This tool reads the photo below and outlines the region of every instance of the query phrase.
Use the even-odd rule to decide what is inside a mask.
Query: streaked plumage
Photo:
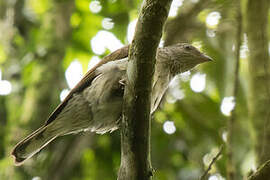
[[[81,131],[91,130],[91,131],[102,134],[116,130],[119,126],[119,122],[121,118],[123,95],[125,86],[126,72],[126,67],[128,62],[128,58],[118,60],[106,63],[94,70],[90,70],[87,74],[70,93],[66,98],[56,109],[50,116],[45,124],[40,128],[28,136],[16,145],[12,153],[15,158],[15,163],[20,164],[35,154],[57,137],[72,133],[77,133]],[[157,55],[156,69],[155,71],[153,83],[152,97],[151,114],[155,111],[159,104],[166,90],[171,79],[176,75],[191,69],[201,63],[212,60],[209,57],[203,54],[194,47],[185,43],[180,43],[175,45],[159,49]]]

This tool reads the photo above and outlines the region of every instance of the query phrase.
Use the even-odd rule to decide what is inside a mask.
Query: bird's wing
[[[98,64],[88,71],[85,75],[80,81],[70,92],[61,104],[60,103],[57,107],[49,117],[45,124],[45,126],[49,124],[56,119],[56,118],[61,112],[65,107],[74,94],[80,92],[90,85],[93,80],[96,77],[101,74],[96,69],[102,65],[108,62],[117,60],[128,57],[129,45],[127,45],[122,48],[115,51],[110,54],[102,59]]]
[[[75,93],[81,92],[84,88],[91,84],[92,80],[100,74],[95,69],[94,71],[86,74],[81,80],[70,92],[61,104],[60,103],[57,107],[49,117],[45,124],[46,125],[50,124],[52,121],[56,119],[56,118],[61,112],[67,104],[74,94]]]

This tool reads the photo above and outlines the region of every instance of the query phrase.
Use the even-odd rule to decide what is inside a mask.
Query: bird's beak
[[[207,62],[212,61],[214,60],[210,57],[204,54],[201,55],[201,61],[203,62]]]

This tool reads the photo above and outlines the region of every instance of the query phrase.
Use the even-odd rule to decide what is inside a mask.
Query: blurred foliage
[[[60,101],[59,97],[61,90],[68,89],[64,73],[72,61],[76,59],[82,64],[85,73],[90,59],[95,56],[102,58],[110,52],[108,46],[103,54],[95,54],[90,41],[102,30],[110,32],[124,44],[128,44],[127,35],[129,23],[138,17],[141,1],[121,0],[102,0],[98,1],[82,0],[38,0],[0,0],[0,72],[0,81],[7,80],[13,85],[10,95],[0,96],[0,179],[6,180],[11,179],[49,179],[94,180],[98,179],[109,180],[116,179],[120,161],[120,132],[100,136],[87,132],[72,136],[67,136],[59,138],[22,166],[15,167],[10,156],[11,148],[23,137],[42,124]],[[168,44],[184,41],[199,45],[206,54],[213,58],[214,62],[202,65],[191,72],[186,78],[180,77],[176,86],[184,94],[182,98],[174,97],[174,90],[169,90],[158,111],[154,114],[152,124],[152,163],[155,170],[154,179],[165,180],[179,179],[184,180],[190,180],[197,179],[203,172],[209,162],[209,157],[213,157],[226,137],[226,122],[228,118],[220,110],[223,98],[231,95],[235,54],[234,50],[235,38],[236,9],[232,0],[206,0],[192,1],[184,0],[179,8],[175,17],[169,17],[163,40]],[[237,118],[234,131],[234,154],[237,171],[237,178],[242,179],[254,167],[253,134],[248,117],[247,97],[249,92],[247,79],[248,71],[247,66],[248,56],[247,43],[244,38],[240,63],[240,87],[236,110]],[[201,92],[196,92],[190,87],[191,79],[199,72],[206,75],[205,89]],[[210,173],[216,177],[225,177],[226,171],[225,167],[226,157],[224,153],[222,157],[216,162]],[[210,12],[218,12],[220,18],[217,24],[213,26],[207,25],[207,19]],[[175,133],[169,135],[163,130],[165,121],[173,121],[176,129]],[[113,29],[107,29],[102,25],[104,18],[110,18],[113,23]],[[90,6],[94,2],[98,2],[96,8],[101,8],[99,12],[92,12]],[[245,10],[246,0],[242,0],[242,5]]]

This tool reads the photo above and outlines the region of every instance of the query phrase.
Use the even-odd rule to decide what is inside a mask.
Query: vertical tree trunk
[[[127,71],[127,86],[125,90],[123,110],[123,117],[121,125],[121,165],[118,176],[118,180],[146,180],[151,179],[152,173],[150,158],[150,108],[151,102],[152,80],[154,70],[156,50],[158,46],[162,33],[162,28],[164,23],[167,18],[171,1],[172,0],[165,0],[161,1],[157,0],[145,0],[139,16],[134,39],[131,46]]]
[[[247,6],[247,26],[248,44],[250,52],[249,63],[249,69],[250,75],[249,79],[250,87],[250,96],[249,101],[250,115],[255,131],[256,136],[255,145],[258,162],[261,163],[269,159],[270,159],[270,107],[270,67],[268,49],[268,41],[267,34],[268,14],[269,0],[249,0]]]
[[[237,23],[236,28],[237,26],[236,32],[235,45],[236,43],[235,54],[235,63],[234,76],[234,80],[232,90],[232,95],[235,99],[235,108],[232,110],[231,115],[228,119],[227,124],[227,133],[228,131],[226,147],[227,147],[227,163],[226,167],[227,171],[227,178],[228,180],[232,180],[236,179],[236,171],[234,160],[234,149],[233,151],[234,134],[235,122],[237,118],[236,111],[237,102],[238,98],[237,99],[238,94],[239,84],[239,71],[240,67],[239,63],[240,59],[240,53],[242,38],[242,18],[241,5],[239,0],[236,0],[234,4],[237,8],[237,11],[235,19]]]

